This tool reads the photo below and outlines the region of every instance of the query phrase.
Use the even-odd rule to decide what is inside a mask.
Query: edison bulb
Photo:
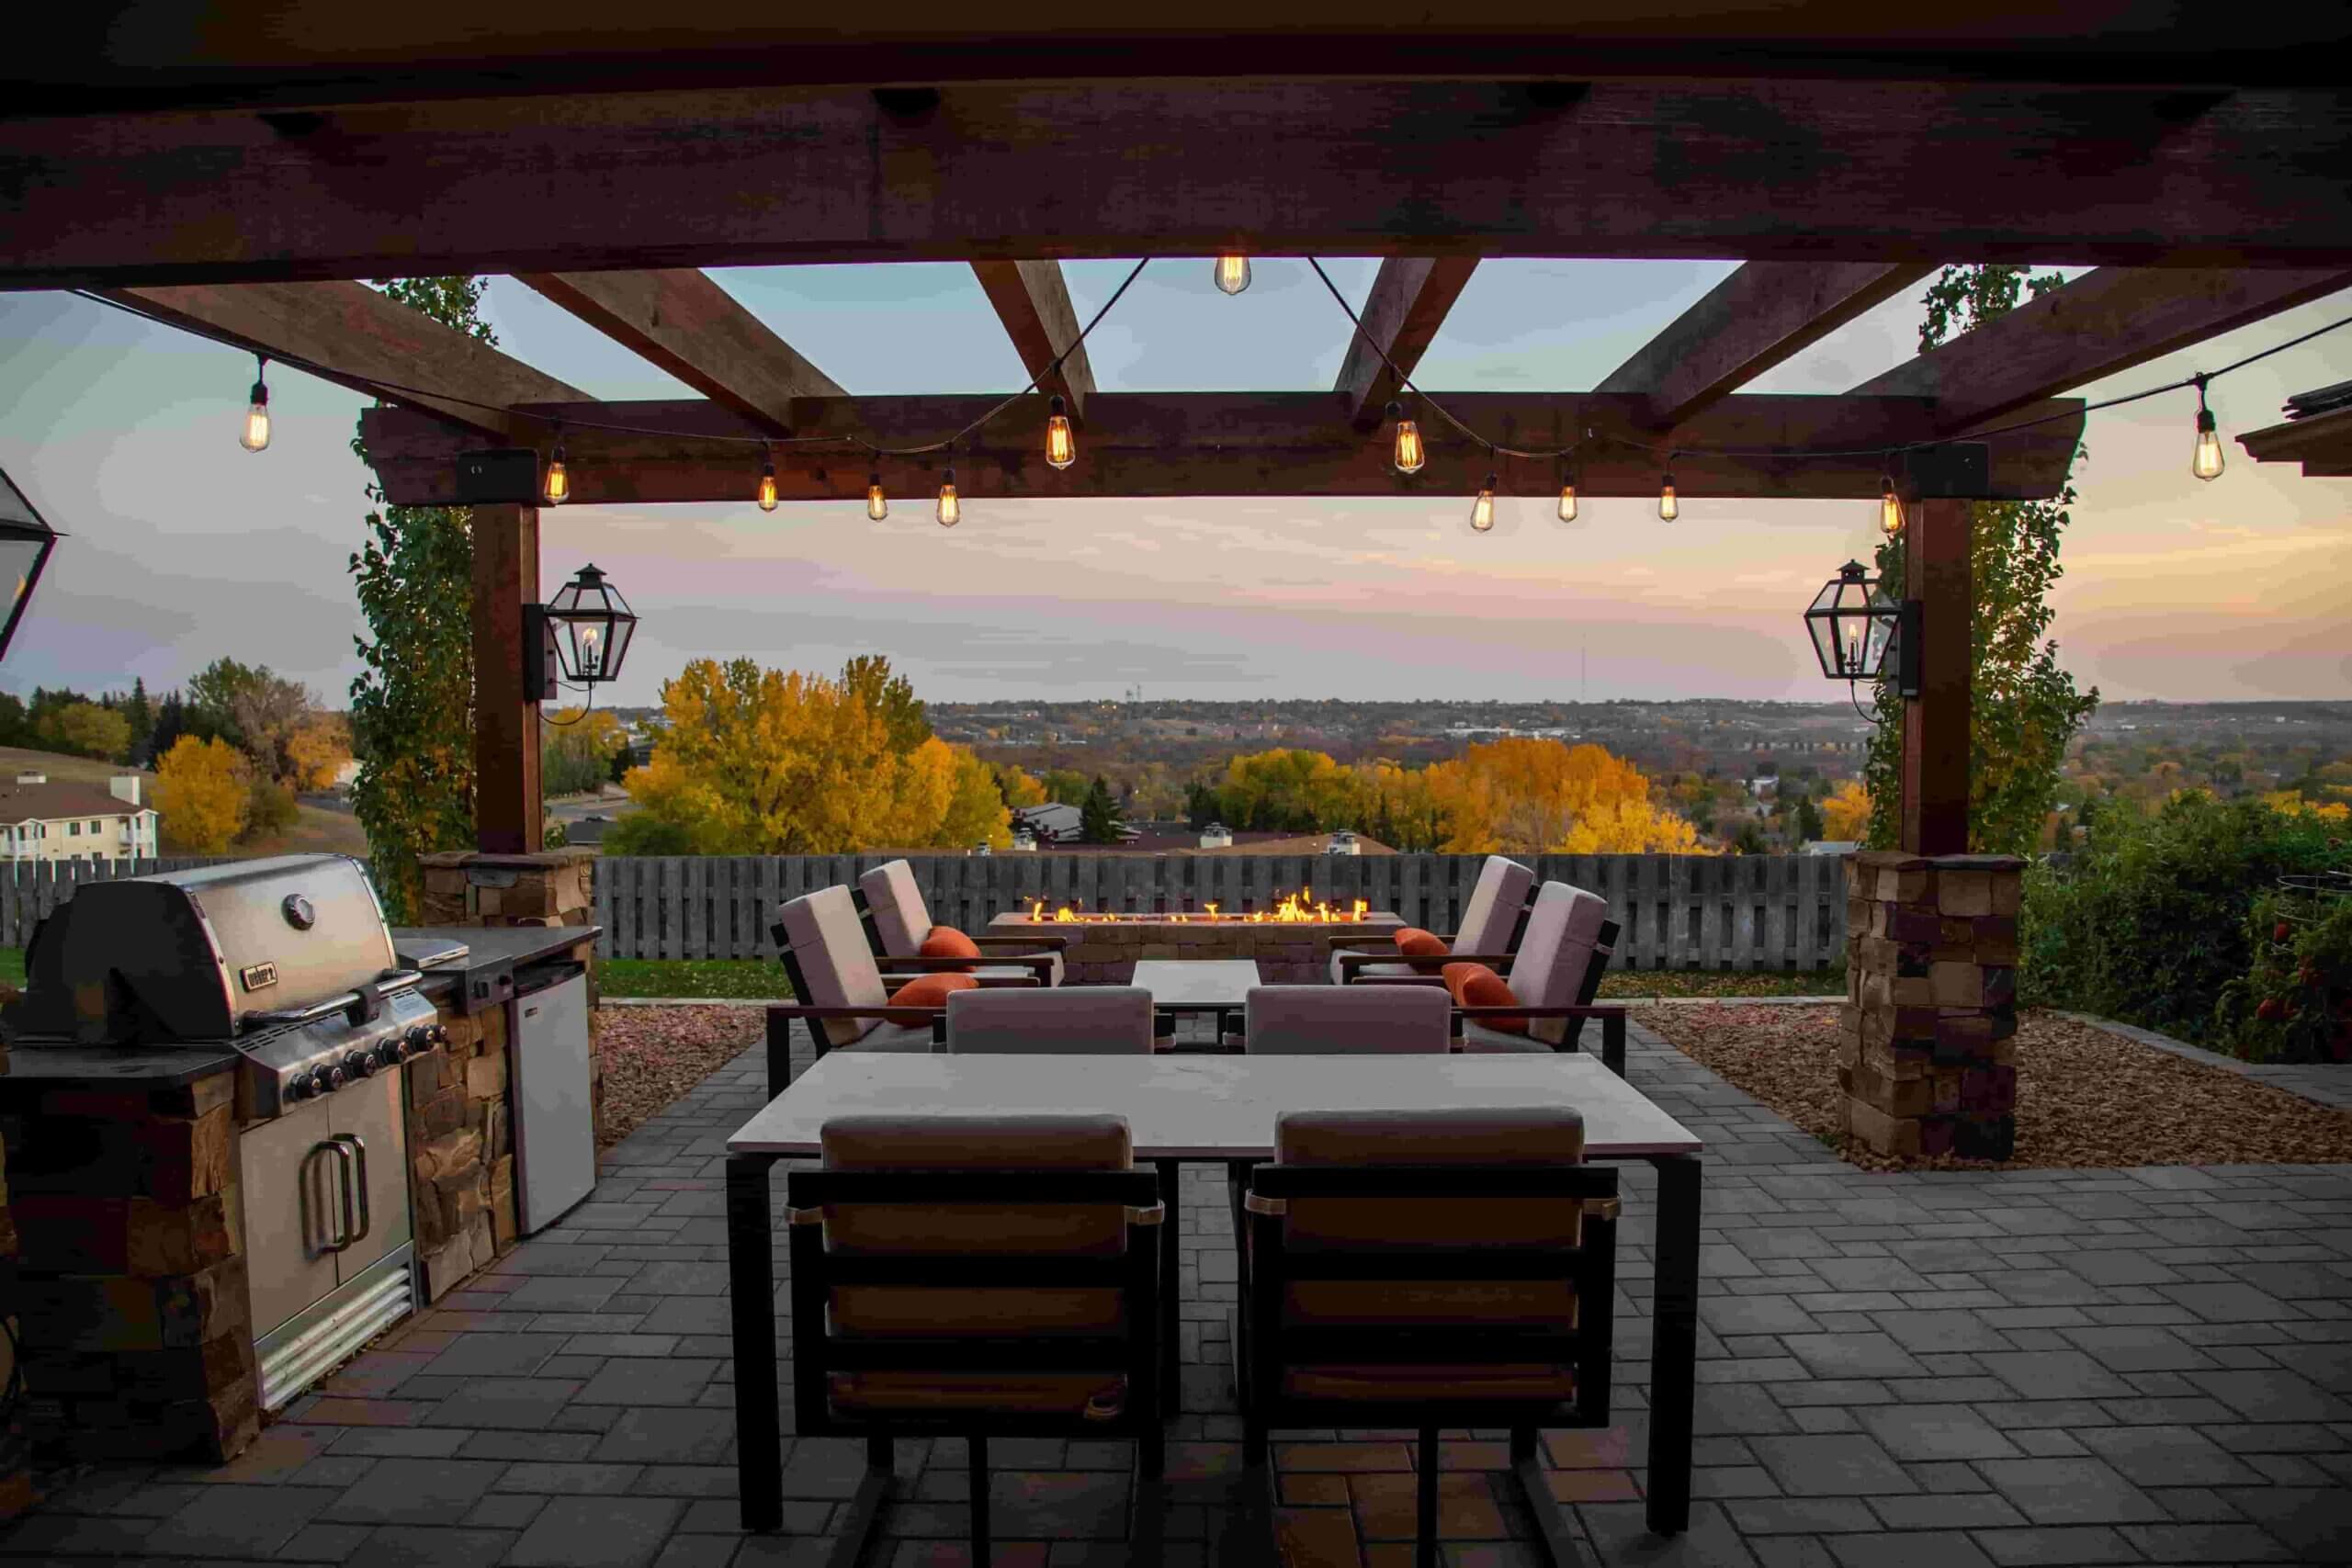
[[[1564,483],[1560,492],[1557,508],[1557,519],[1564,523],[1574,522],[1577,515],[1577,498],[1574,482]]]
[[[1049,466],[1057,470],[1067,469],[1074,464],[1076,456],[1073,430],[1064,410],[1064,400],[1057,396],[1052,400],[1052,411],[1046,426],[1046,458]]]
[[[776,478],[773,465],[769,464],[763,469],[756,493],[757,503],[763,512],[774,512],[778,506],[778,494]]]
[[[563,504],[570,498],[570,485],[564,448],[561,443],[557,443],[545,474],[543,492],[544,499],[548,505]]]
[[[1250,264],[1247,255],[1219,255],[1215,265],[1215,279],[1216,287],[1227,295],[1237,295],[1249,288],[1251,278]]]
[[[252,388],[249,406],[246,412],[241,439],[242,447],[252,452],[263,451],[269,445],[271,432],[271,419],[268,408],[268,394],[266,385],[257,379]]]
[[[2224,456],[2218,435],[2215,418],[2210,410],[2200,408],[2197,423],[2197,435],[2192,462],[2192,474],[2200,479],[2211,480],[2220,476],[2224,467]]]
[[[1399,419],[1396,423],[1394,451],[1394,466],[1400,473],[1410,474],[1418,472],[1425,466],[1426,453],[1415,421]]]
[[[1891,479],[1883,479],[1880,525],[1883,536],[1892,539],[1899,535],[1903,526],[1901,505]]]
[[[954,527],[960,520],[960,500],[955,480],[954,468],[945,469],[943,483],[938,493],[935,519],[942,527]]]
[[[1471,525],[1475,531],[1484,533],[1491,530],[1494,525],[1495,498],[1493,494],[1497,478],[1490,472],[1476,498],[1471,517]]]
[[[870,475],[866,497],[866,510],[869,519],[877,522],[887,519],[888,512],[888,501],[877,472]]]
[[[1679,502],[1677,491],[1671,474],[1663,476],[1658,503],[1658,515],[1661,520],[1673,521],[1679,514]]]

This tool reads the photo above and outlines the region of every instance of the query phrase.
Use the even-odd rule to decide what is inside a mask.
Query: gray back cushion
[[[959,1054],[1149,1054],[1153,1048],[1153,1015],[1150,991],[1138,987],[1087,987],[1050,988],[1013,987],[957,991],[948,996],[945,1051]]]
[[[1592,963],[1608,907],[1605,899],[1561,882],[1549,882],[1539,892],[1519,950],[1505,977],[1516,1000],[1531,1007],[1564,1007],[1575,1004],[1583,978]],[[1556,1045],[1565,1040],[1568,1021],[1560,1019],[1530,1020],[1530,1032],[1536,1038]]]
[[[1534,883],[1534,873],[1527,867],[1499,855],[1488,855],[1464,908],[1452,950],[1467,953],[1500,953],[1507,951],[1521,911]]]
[[[1246,1048],[1251,1054],[1442,1053],[1449,1049],[1450,996],[1442,987],[1404,986],[1306,986],[1252,987],[1245,995]]]
[[[848,888],[836,886],[788,901],[779,912],[787,951],[792,954],[809,990],[809,1004],[823,1007],[880,1007],[888,1000],[888,992],[869,948]],[[874,1028],[879,1019],[826,1020],[821,1024],[831,1045],[850,1044]]]
[[[858,885],[872,913],[884,953],[891,957],[915,957],[933,924],[909,863],[899,858],[860,874]]]

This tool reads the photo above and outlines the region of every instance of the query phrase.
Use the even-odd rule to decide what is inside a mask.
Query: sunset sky
[[[773,665],[831,671],[854,652],[886,652],[930,699],[1111,696],[1139,682],[1148,697],[1826,697],[1798,619],[1815,589],[1872,540],[1875,503],[1689,501],[1670,525],[1645,501],[1589,501],[1573,526],[1554,521],[1548,502],[1504,500],[1493,535],[1467,529],[1469,472],[1456,500],[974,501],[950,534],[910,495],[878,526],[856,504],[568,507],[542,514],[545,589],[593,558],[644,618],[616,702],[647,704],[686,659],[746,655]],[[0,463],[66,538],[0,673],[0,688],[173,686],[220,654],[271,666],[340,706],[356,665],[348,556],[361,544],[365,473],[349,450],[359,396],[273,367],[274,444],[258,457],[236,445],[251,358],[70,296],[0,294]],[[2194,397],[2186,391],[2090,416],[2055,625],[2065,664],[2111,699],[2340,698],[2352,694],[2352,484],[2254,464],[2228,436],[2276,422],[2287,394],[2352,378],[2352,327],[2214,384],[2230,467],[2210,485],[2189,476]],[[746,269],[715,275],[740,299],[853,393],[1012,390],[1026,378],[967,266],[906,265]],[[1588,389],[1732,267],[1728,263],[1495,261],[1482,265],[1420,367],[1432,390]],[[1328,388],[1350,332],[1304,261],[1260,260],[1247,294],[1218,296],[1203,258],[1156,262],[1088,343],[1104,390]],[[499,279],[488,309],[504,350],[600,397],[681,397],[686,390],[523,288]],[[1751,389],[1841,391],[1915,351],[1917,289],[1834,335]],[[2176,378],[2352,314],[2352,290],[2078,391],[2095,400]],[[1082,320],[1105,299],[1132,263],[1080,262],[1069,268]],[[1331,263],[1334,278],[1360,303],[1376,263]]]

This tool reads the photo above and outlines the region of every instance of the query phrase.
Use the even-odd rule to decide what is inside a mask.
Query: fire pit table
[[[1262,984],[1319,984],[1327,979],[1332,938],[1388,935],[1407,923],[1395,912],[1305,903],[1295,895],[1268,909],[1234,911],[1207,907],[1196,911],[1109,913],[1064,908],[1048,909],[1040,905],[994,917],[988,929],[990,936],[1060,936],[1070,942],[1064,953],[1066,984],[1130,984],[1139,963],[1212,960],[1253,961]]]

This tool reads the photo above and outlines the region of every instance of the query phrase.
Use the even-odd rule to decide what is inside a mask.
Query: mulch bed
[[[2022,1015],[2018,1038],[2017,1157],[1998,1164],[1943,1157],[1890,1158],[1846,1142],[1837,1076],[1838,1013],[1836,1007],[1727,1005],[1637,1008],[1634,1017],[1677,1048],[1831,1146],[1850,1163],[1868,1169],[1952,1168],[1970,1169],[2230,1164],[2352,1162],[2352,1112],[2321,1106],[2274,1088],[2149,1047],[2090,1025],[2039,1011]]]
[[[764,1013],[760,1007],[696,1006],[674,1008],[604,1008],[596,1013],[596,1029],[603,1072],[605,1123],[599,1147],[610,1147],[707,1077],[710,1073],[764,1039]]]

